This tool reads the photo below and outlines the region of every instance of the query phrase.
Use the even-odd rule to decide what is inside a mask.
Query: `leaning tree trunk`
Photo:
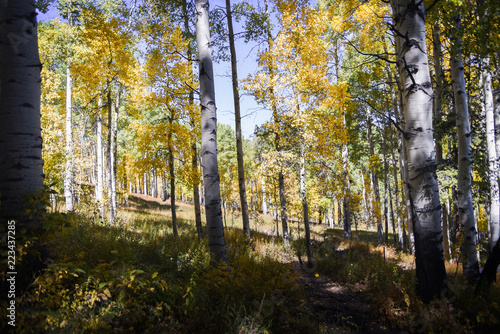
[[[463,240],[461,246],[461,258],[464,273],[470,284],[476,283],[479,277],[479,267],[476,252],[476,241],[477,237],[476,232],[471,190],[472,166],[471,135],[467,97],[464,73],[464,67],[462,59],[462,41],[453,35],[453,43],[450,63],[455,105],[457,116],[458,167],[457,179],[458,209],[458,217],[461,230],[463,234]]]
[[[499,237],[500,206],[498,178],[499,174],[498,160],[498,153],[496,150],[495,137],[494,111],[491,78],[491,74],[489,68],[489,59],[483,59],[483,65],[482,76],[484,100],[484,105],[486,117],[486,133],[489,168],[490,198],[490,210],[489,231],[488,242],[490,252],[496,244]]]
[[[208,240],[209,248],[215,262],[223,261],[228,262],[224,236],[224,229],[222,219],[221,205],[220,182],[217,160],[216,111],[214,84],[214,75],[212,61],[210,35],[209,22],[208,18],[209,8],[208,0],[195,0],[196,14],[196,35],[198,51],[200,86],[201,124],[201,151],[205,192],[205,202]]]
[[[242,142],[241,125],[240,98],[239,94],[237,69],[236,52],[234,38],[230,0],[226,0],[226,10],[228,25],[228,33],[230,48],[231,62],[233,95],[235,111],[235,123],[236,145],[237,154],[238,176],[239,192],[241,205],[243,225],[243,230],[249,241],[250,239],[250,228],[248,207],[247,200],[244,171]]]
[[[445,286],[446,276],[443,257],[441,222],[441,210],[437,177],[433,135],[432,116],[433,109],[432,102],[433,95],[426,49],[425,22],[425,9],[423,1],[411,0],[391,0],[394,14],[394,29],[396,43],[398,72],[402,90],[404,115],[406,123],[405,130],[405,135],[408,166],[408,178],[409,196],[415,241],[416,274],[417,278],[417,293],[424,302],[429,302],[432,298],[440,296]]]
[[[5,1],[0,12],[0,166],[0,215],[5,221],[5,227],[8,220],[15,220],[19,224],[24,223],[34,226],[42,222],[39,218],[28,220],[24,215],[23,204],[24,196],[37,192],[42,188],[44,178],[43,169],[40,112],[40,77],[41,65],[38,51],[35,0],[19,0],[17,1]],[[31,209],[44,209],[40,207]],[[22,225],[17,225],[18,230]]]

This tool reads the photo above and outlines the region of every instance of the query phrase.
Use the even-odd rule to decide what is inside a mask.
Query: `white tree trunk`
[[[384,234],[384,230],[382,224],[380,212],[381,201],[380,194],[378,178],[376,172],[376,167],[370,166],[371,183],[372,183],[375,198],[372,206],[374,218],[376,219],[377,229],[378,243],[379,245],[383,243]],[[375,150],[372,132],[372,126],[371,115],[369,107],[366,107],[367,137],[369,144],[369,148],[370,158],[375,156]]]
[[[2,218],[15,219],[28,223],[23,218],[23,196],[36,192],[42,188],[44,179],[42,153],[42,144],[40,114],[40,71],[42,66],[40,62],[38,51],[35,0],[18,0],[16,1],[5,1],[0,11],[0,181],[0,202],[2,214]],[[42,221],[38,219],[28,221],[32,226]]]
[[[73,170],[74,158],[73,151],[72,128],[72,96],[73,80],[71,74],[70,62],[68,60],[67,64],[66,77],[67,80],[66,85],[66,146],[65,150],[66,158],[65,172],[64,185],[64,190],[66,209],[69,213],[74,210],[73,192]]]
[[[483,60],[482,80],[483,84],[484,104],[486,119],[486,132],[487,148],[489,164],[490,201],[490,213],[488,243],[491,251],[499,238],[500,205],[498,179],[499,173],[496,146],[495,135],[494,110],[492,89],[491,78],[491,74],[489,70],[489,59]]]
[[[428,302],[433,298],[440,296],[445,286],[446,275],[444,266],[442,242],[441,221],[441,213],[434,147],[432,119],[433,108],[432,103],[433,95],[430,77],[426,47],[425,24],[425,8],[423,2],[416,3],[416,0],[392,0],[397,57],[399,77],[401,85],[403,100],[403,109],[406,123],[405,132],[406,147],[408,164],[408,183],[415,242],[416,271],[418,284],[417,291],[423,301]]]
[[[261,188],[262,194],[262,209],[263,215],[267,215],[267,203],[266,194],[265,181],[265,177],[263,177],[262,180]]]
[[[313,260],[311,244],[310,227],[308,212],[308,207],[306,191],[305,186],[305,174],[306,168],[305,163],[306,165],[305,154],[305,145],[302,140],[301,151],[301,158],[300,181],[300,188],[301,198],[303,210],[303,215],[305,231],[305,239],[308,264],[309,268],[313,267]]]
[[[462,56],[462,41],[454,37],[450,65],[454,96],[455,106],[457,117],[458,166],[457,180],[458,206],[458,217],[463,237],[461,248],[461,258],[464,273],[470,283],[475,283],[479,277],[479,268],[476,253],[476,243],[477,235],[475,227],[474,211],[473,207],[471,190],[472,168],[471,135],[467,97]]]
[[[235,131],[237,155],[238,180],[243,226],[243,230],[249,241],[250,239],[250,225],[246,191],[242,143],[241,124],[240,99],[239,93],[237,69],[236,52],[234,37],[230,0],[226,0],[226,12],[228,24],[228,33],[230,49],[232,76],[232,84],[235,114]]]
[[[498,89],[494,92],[494,116],[495,136],[496,150],[497,154],[497,158],[500,158],[499,156],[500,150],[500,88],[496,88]]]
[[[103,200],[104,182],[104,176],[103,178],[104,170],[104,157],[102,143],[102,106],[103,104],[100,98],[98,103],[97,120],[96,143],[97,169],[97,178],[95,190],[95,198],[100,211],[100,215],[103,216],[104,212]]]
[[[216,126],[217,122],[214,83],[214,77],[212,61],[209,22],[209,4],[207,0],[195,0],[196,16],[196,36],[198,52],[200,84],[201,124],[201,152],[203,171],[203,176],[205,191],[205,202],[208,240],[209,248],[215,262],[223,261],[228,262],[224,236],[221,207],[220,181],[217,160],[217,145]]]

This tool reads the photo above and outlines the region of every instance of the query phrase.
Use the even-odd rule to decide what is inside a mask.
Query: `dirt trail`
[[[344,286],[328,281],[328,279],[320,276],[316,277],[314,273],[308,271],[301,268],[297,264],[296,269],[300,275],[299,284],[304,287],[308,298],[307,302],[303,306],[311,316],[318,320],[322,333],[371,333],[375,334],[384,333],[407,333],[403,331],[387,328],[379,325],[372,316],[372,311],[361,291],[353,291]]]

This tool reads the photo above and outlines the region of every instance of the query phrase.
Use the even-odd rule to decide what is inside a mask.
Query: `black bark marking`
[[[20,105],[21,107],[30,108],[34,108],[33,105],[32,105],[29,103],[22,103],[24,104]]]
[[[42,63],[38,63],[38,64],[29,65],[25,66],[29,68],[32,67],[39,68],[41,71],[43,67]]]
[[[15,164],[12,166],[14,170],[15,169],[19,170],[24,169],[29,169],[29,167],[27,166],[22,165],[21,163],[16,163],[18,164]]]
[[[419,65],[415,64],[411,65],[408,65],[406,68],[407,72],[408,70],[411,74],[415,74],[417,73],[419,69]]]

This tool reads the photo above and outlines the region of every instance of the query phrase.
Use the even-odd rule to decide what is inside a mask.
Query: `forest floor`
[[[35,239],[22,243],[28,245],[39,240],[47,247],[23,249],[23,265],[18,268],[30,272],[32,258],[38,258],[41,251],[47,254],[46,266],[35,280],[26,279],[17,283],[26,290],[18,299],[19,331],[23,332],[67,332],[206,333],[286,334],[367,333],[493,333],[500,322],[500,285],[494,284],[486,294],[476,295],[463,277],[459,263],[446,263],[448,298],[437,299],[429,304],[422,303],[415,292],[415,257],[397,249],[391,232],[386,243],[379,245],[376,231],[363,223],[353,227],[352,240],[344,239],[342,227],[330,228],[325,223],[311,222],[312,268],[307,263],[303,224],[295,219],[289,221],[290,242],[286,245],[276,231],[282,227],[272,216],[252,212],[251,217],[251,243],[241,230],[241,214],[227,209],[223,214],[226,245],[230,268],[211,265],[208,243],[196,237],[194,205],[176,200],[178,236],[173,235],[170,201],[137,194],[129,194],[121,204],[115,227],[97,216],[93,206],[73,214],[53,211],[48,214],[44,233]],[[3,317],[0,321],[0,333],[7,324]],[[8,307],[4,301],[0,301],[0,307]],[[202,222],[205,215],[202,207]]]
[[[319,323],[322,332],[329,333],[362,333],[379,334],[386,333],[406,333],[405,331],[397,330],[388,328],[378,323],[377,319],[373,316],[373,312],[363,290],[363,286],[348,286],[333,282],[327,278],[314,274],[309,270],[296,267],[300,274],[299,284],[304,287],[308,298],[307,302],[303,306],[310,314],[314,316]]]
[[[301,307],[301,313],[306,314],[317,322],[322,333],[367,333],[371,334],[394,333],[406,333],[405,331],[388,328],[378,322],[364,292],[365,287],[361,284],[351,285],[338,283],[327,277],[314,272],[314,268],[309,270],[307,264],[294,261],[291,266],[292,270],[299,274],[298,284],[305,290],[307,299]],[[259,226],[257,231],[272,237],[275,233],[274,218],[270,215],[265,216],[261,214],[261,218],[266,222]],[[133,194],[133,196],[142,200],[147,207],[166,207],[170,202],[144,195]],[[324,226],[313,226],[313,239],[325,241]],[[194,205],[182,202],[176,202],[176,206],[180,206],[194,210]]]

